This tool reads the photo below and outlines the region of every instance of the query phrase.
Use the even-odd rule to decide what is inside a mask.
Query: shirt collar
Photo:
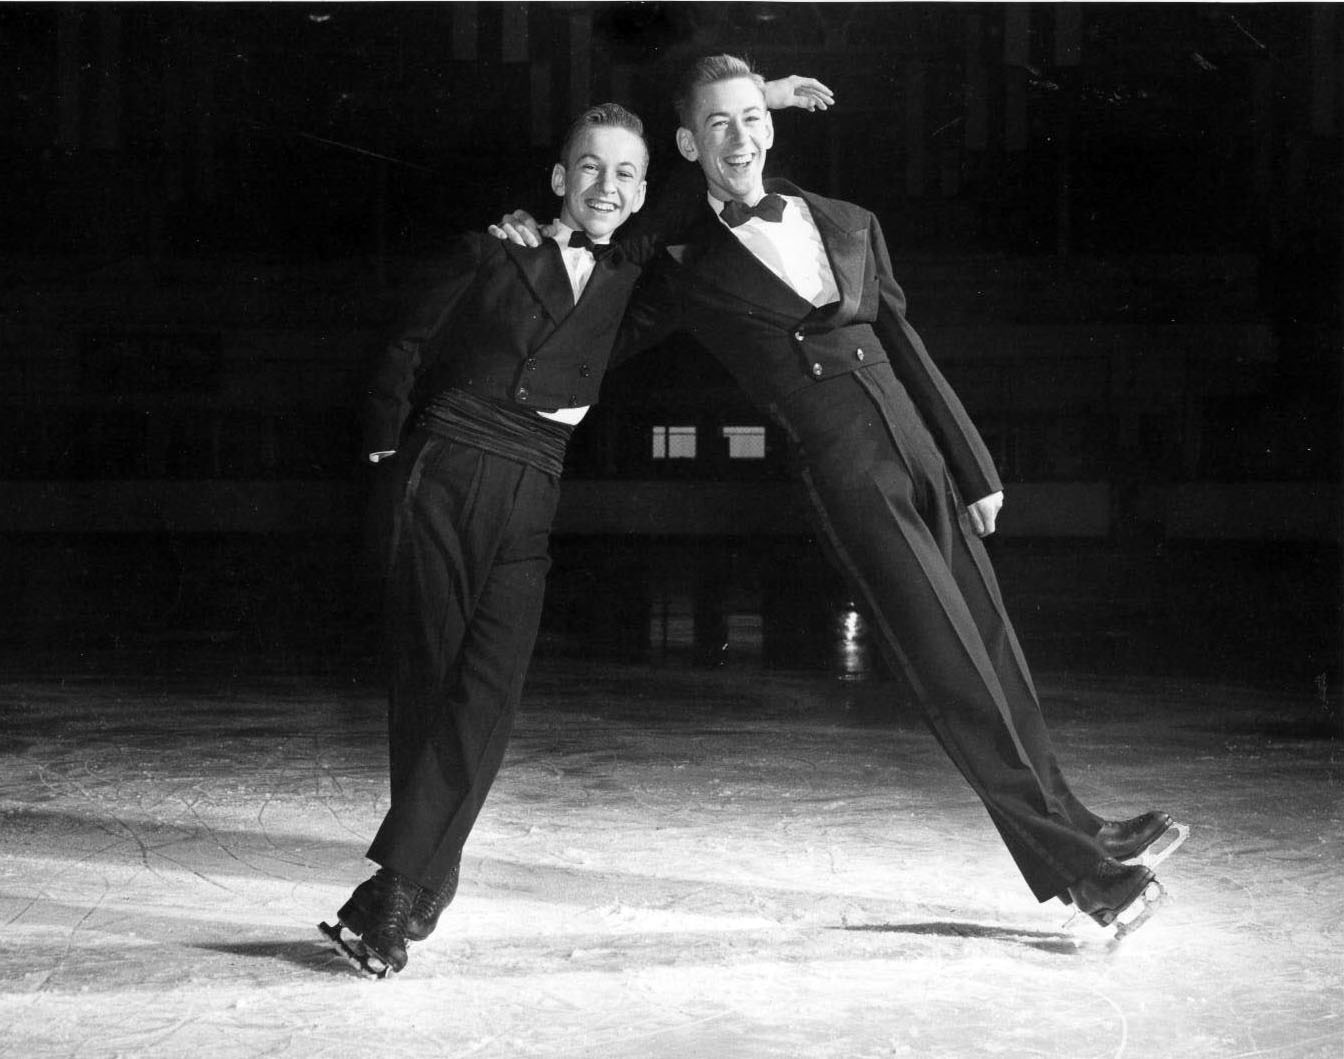
[[[558,218],[551,223],[556,233],[553,237],[562,249],[569,249],[568,242],[570,236],[575,229],[571,228]],[[591,239],[595,244],[602,245],[610,243],[610,236],[603,239]]]
[[[721,218],[721,215],[726,203],[707,191],[707,198],[710,205],[716,216]],[[748,206],[754,206],[772,192],[765,190],[762,194],[755,202],[744,204]],[[773,192],[784,200],[786,210],[790,202],[790,197],[782,192]]]

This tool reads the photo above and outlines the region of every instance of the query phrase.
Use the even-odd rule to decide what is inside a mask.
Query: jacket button
[[[580,366],[580,375],[585,378],[590,377],[591,373],[590,367],[585,364]]]
[[[856,360],[863,361],[865,356],[864,352],[862,348],[856,348],[855,352]]]
[[[814,363],[812,366],[812,372],[814,376],[821,377],[823,373],[823,366],[819,363]]]
[[[579,401],[576,395],[570,394],[568,402],[568,407],[579,407]]]
[[[529,397],[529,392],[526,387],[520,387],[517,392],[516,396],[519,401],[527,401]]]
[[[533,357],[529,357],[526,362],[526,366],[528,370],[533,371],[537,370],[538,366],[537,358]]]
[[[800,343],[804,341],[805,336],[803,330],[799,330],[794,332],[794,339]]]

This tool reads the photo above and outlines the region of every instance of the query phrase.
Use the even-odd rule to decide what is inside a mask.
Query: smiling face
[[[568,162],[553,166],[551,181],[552,190],[563,199],[560,219],[572,229],[585,231],[595,241],[604,241],[643,205],[646,189],[647,148],[642,138],[629,130],[614,126],[594,125],[584,130],[570,145]]]
[[[762,92],[751,79],[743,77],[702,85],[696,93],[690,127],[680,127],[676,135],[678,148],[683,157],[699,163],[706,177],[710,194],[723,201],[741,201],[752,205],[764,195],[763,172],[768,149],[773,145],[773,125]]]

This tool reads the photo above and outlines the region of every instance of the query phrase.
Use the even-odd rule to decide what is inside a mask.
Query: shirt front
[[[725,225],[747,250],[799,295],[817,307],[839,300],[838,287],[822,240],[807,203],[799,196],[781,195],[786,204],[780,222],[773,222],[754,217],[735,227]],[[707,200],[720,218],[725,204],[710,194]]]
[[[558,219],[553,221],[554,239],[557,243],[569,278],[574,300],[578,302],[595,266],[595,258],[591,251],[583,247],[571,247],[567,244],[573,230]],[[574,426],[582,420],[591,406],[572,408],[564,408],[551,412],[538,411],[536,414]]]

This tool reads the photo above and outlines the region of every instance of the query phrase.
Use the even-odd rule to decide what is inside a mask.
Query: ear
[[[565,196],[566,178],[566,170],[564,165],[560,163],[556,163],[552,168],[550,181],[551,189],[557,196],[561,197]]]
[[[684,127],[679,127],[676,132],[676,141],[679,152],[686,160],[694,162],[698,160],[698,151],[696,147],[694,136],[690,130]]]
[[[774,132],[772,116],[769,110],[767,109],[764,116],[765,132],[764,146],[767,151],[773,147]]]
[[[641,181],[637,190],[632,199],[632,203],[631,212],[638,212],[642,207],[645,201],[647,186],[646,181]]]

